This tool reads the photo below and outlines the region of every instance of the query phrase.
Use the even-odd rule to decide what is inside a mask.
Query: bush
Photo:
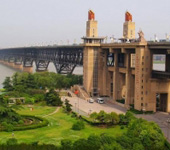
[[[7,140],[6,144],[9,145],[16,145],[17,143],[17,139],[13,138],[11,138]]]
[[[32,121],[36,123],[30,125],[16,126],[11,125],[13,124],[8,124],[4,122],[3,125],[4,128],[1,128],[1,131],[9,131],[7,132],[16,131],[21,131],[26,130],[39,128],[47,126],[49,124],[48,120],[47,120],[44,118],[32,116],[25,115],[21,117],[26,118],[32,120],[34,120]],[[21,123],[23,123],[23,120],[18,121]]]
[[[85,128],[84,122],[82,121],[77,121],[77,122],[73,124],[72,129],[75,130],[81,130]]]
[[[7,122],[5,122],[5,121],[0,124],[4,127],[6,127],[8,125]]]
[[[115,100],[119,103],[125,104],[125,99],[121,99],[119,100]]]
[[[7,124],[7,126],[5,127],[7,131],[8,132],[12,132],[14,130],[14,126],[11,124]]]
[[[24,121],[23,120],[19,120],[18,124],[19,123],[20,124],[24,124]]]

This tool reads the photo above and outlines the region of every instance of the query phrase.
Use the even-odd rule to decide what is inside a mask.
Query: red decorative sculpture
[[[91,10],[89,10],[88,13],[88,20],[95,20],[95,15],[93,11]]]
[[[125,21],[132,21],[132,15],[127,11],[125,14]]]

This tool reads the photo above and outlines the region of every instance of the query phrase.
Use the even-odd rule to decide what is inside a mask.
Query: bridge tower
[[[125,21],[123,25],[123,37],[124,39],[128,39],[131,40],[131,39],[135,39],[135,22],[132,22],[132,15],[127,11],[126,10],[125,17]]]
[[[84,45],[83,56],[83,78],[84,82],[83,84],[86,91],[89,95],[94,96],[98,96],[99,94],[98,81],[99,83],[99,74],[98,76],[99,70],[99,64],[100,50],[101,52],[100,45],[104,39],[104,37],[98,37],[98,29],[97,25],[98,23],[95,19],[95,13],[91,10],[89,10],[88,13],[88,20],[86,24],[86,37],[83,37],[84,42],[83,47]]]

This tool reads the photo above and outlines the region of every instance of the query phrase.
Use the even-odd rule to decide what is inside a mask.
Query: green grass
[[[72,126],[75,121],[76,123],[76,119],[71,117],[71,115],[68,115],[62,112],[62,108],[58,112],[53,115],[45,117],[50,123],[50,125],[46,127],[31,130],[23,131],[15,131],[14,134],[20,144],[21,142],[28,143],[39,141],[40,144],[44,143],[49,144],[53,144],[58,145],[62,139],[66,139],[76,140],[80,138],[86,138],[91,134],[98,134],[106,133],[113,136],[117,136],[122,135],[122,133],[126,132],[126,129],[120,129],[120,126],[116,126],[108,128],[101,128],[88,125],[90,124],[85,123],[85,129],[84,129],[80,131],[75,131],[71,129]],[[32,111],[24,105],[24,109],[20,110],[19,113],[21,114],[25,114],[43,116],[49,114],[55,110],[57,108],[45,106],[34,106],[34,110]],[[6,142],[6,140],[12,137],[12,132],[0,132],[0,144]]]

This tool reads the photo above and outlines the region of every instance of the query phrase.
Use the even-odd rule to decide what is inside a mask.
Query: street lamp
[[[90,108],[89,113],[89,117],[92,111]]]
[[[169,139],[169,128],[170,122],[170,118],[168,118],[167,121],[168,126],[167,129],[168,130],[167,135],[167,139]]]
[[[76,109],[76,104],[78,103],[75,103],[75,112],[77,112]]]
[[[144,106],[142,110],[143,112],[144,115],[146,110]]]

